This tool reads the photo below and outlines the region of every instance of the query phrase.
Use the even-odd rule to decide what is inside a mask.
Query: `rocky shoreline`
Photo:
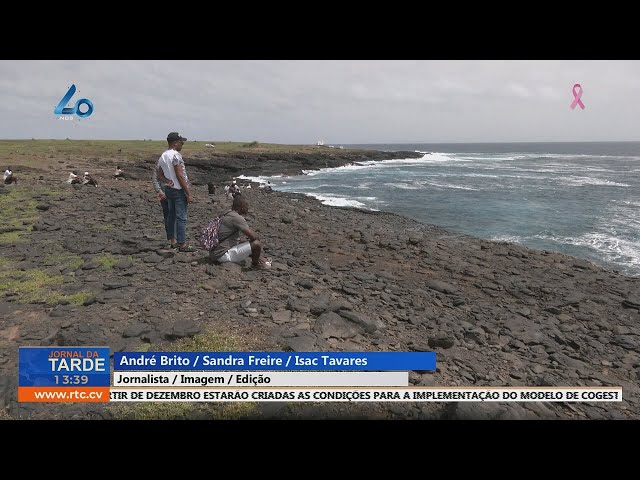
[[[203,252],[176,255],[165,250],[162,211],[153,196],[150,179],[154,158],[126,166],[131,179],[116,181],[105,176],[98,188],[69,185],[33,169],[22,184],[0,188],[1,195],[29,195],[37,216],[15,229],[33,225],[20,242],[0,243],[4,288],[0,292],[0,410],[10,419],[118,419],[105,404],[42,404],[17,402],[17,346],[80,345],[109,345],[113,351],[130,351],[168,343],[211,329],[243,338],[257,351],[436,351],[438,369],[434,372],[410,372],[411,384],[438,386],[623,386],[623,401],[607,403],[456,403],[262,404],[249,418],[497,419],[640,419],[640,281],[563,254],[530,250],[513,244],[490,242],[450,232],[394,214],[325,206],[310,197],[251,188],[242,192],[250,201],[249,224],[258,232],[274,265],[271,271],[255,271],[235,265],[209,265]],[[304,170],[374,159],[419,156],[414,152],[341,152],[312,155],[273,155],[187,158],[187,168],[195,186],[195,202],[189,207],[188,238],[195,243],[200,225],[231,204],[222,194],[208,195],[206,183],[212,182],[220,186],[232,177],[299,173]],[[59,293],[55,302],[31,298],[13,283],[10,275],[57,279],[50,289]],[[112,161],[91,168],[110,173]]]
[[[185,160],[188,166],[188,175],[194,185],[212,183],[220,185],[230,181],[234,177],[242,176],[302,175],[305,170],[315,170],[323,168],[333,168],[366,161],[380,161],[401,158],[420,158],[425,154],[413,151],[401,151],[397,152],[383,151],[349,150],[334,150],[323,148],[316,153],[276,153],[268,152],[252,154],[248,153],[234,153],[215,155],[204,153],[190,155],[185,151]],[[152,156],[137,164],[131,165],[128,169],[128,173],[135,179],[146,179],[149,175],[148,171],[157,161],[156,157]]]

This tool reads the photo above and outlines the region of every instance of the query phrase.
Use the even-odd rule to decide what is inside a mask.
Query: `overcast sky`
[[[0,137],[4,139],[145,139],[164,140],[169,131],[177,131],[191,140],[312,144],[321,139],[328,144],[386,143],[586,141],[640,141],[640,61],[482,60],[451,61],[363,60],[217,60],[72,61],[0,60]],[[71,107],[82,97],[92,101],[95,111],[85,119],[72,114],[67,121],[52,112],[73,83],[78,89],[66,106]],[[581,84],[584,108],[569,108],[574,99],[572,90],[575,83]]]

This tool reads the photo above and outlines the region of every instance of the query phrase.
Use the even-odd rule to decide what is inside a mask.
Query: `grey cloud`
[[[313,143],[320,138],[332,143],[636,140],[635,111],[640,99],[640,61],[420,61],[325,60],[273,61],[178,61],[174,60],[78,61],[23,61],[0,61],[0,124],[4,138],[27,138],[164,139],[168,130],[181,129],[188,138],[208,140],[259,141],[281,143]],[[79,90],[69,104],[84,96],[95,104],[94,114],[80,122],[58,121],[52,111],[73,82]],[[581,83],[586,110],[570,110],[573,83]]]

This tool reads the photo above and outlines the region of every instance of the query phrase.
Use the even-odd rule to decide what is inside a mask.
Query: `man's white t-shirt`
[[[189,183],[184,162],[180,153],[173,149],[168,149],[163,153],[159,159],[158,164],[161,168],[165,177],[173,182],[172,188],[178,189],[182,189],[175,172],[174,166],[179,164],[182,169],[185,180]]]
[[[12,170],[11,172],[8,168],[4,173],[3,180],[5,180],[10,176],[12,175]]]

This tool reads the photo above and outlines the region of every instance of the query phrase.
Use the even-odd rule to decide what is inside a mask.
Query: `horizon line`
[[[329,144],[331,145],[404,145],[427,144],[437,145],[442,144],[511,144],[552,143],[640,143],[640,140],[555,140],[553,141],[436,141],[411,141],[399,142],[395,141],[391,142],[369,142],[361,143],[335,142]],[[36,138],[6,138],[0,139],[0,141],[113,141],[144,142],[155,141],[166,142],[166,139],[83,139],[61,138]],[[191,140],[186,143],[208,142],[227,143],[247,143],[247,140]],[[268,141],[259,141],[259,143],[278,145],[288,145],[317,146],[316,143],[283,143]]]

